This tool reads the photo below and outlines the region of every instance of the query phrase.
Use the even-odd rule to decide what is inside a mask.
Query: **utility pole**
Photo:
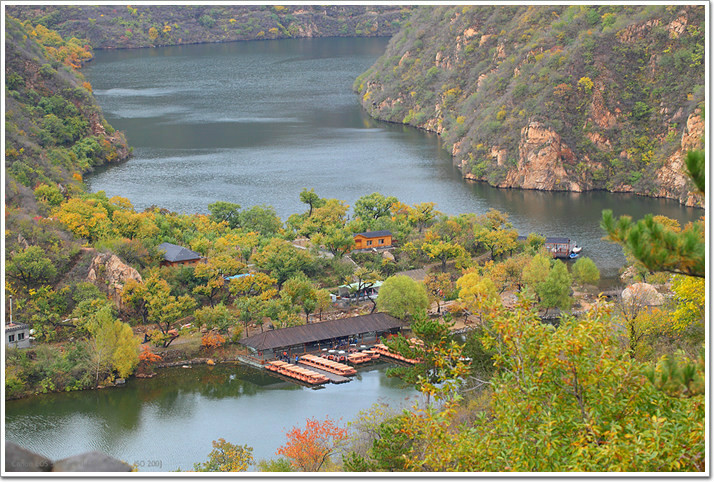
[[[10,307],[10,313],[9,324],[12,324],[12,297],[13,299],[12,295],[9,295]]]

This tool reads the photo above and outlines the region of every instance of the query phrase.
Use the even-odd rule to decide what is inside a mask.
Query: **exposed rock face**
[[[574,157],[572,152],[557,133],[538,122],[530,122],[521,132],[521,140],[519,148],[519,162],[516,170],[510,170],[502,187],[518,187],[526,189],[549,190],[570,190],[579,192],[583,190],[578,183],[571,181],[564,166],[573,161]]]
[[[665,165],[657,171],[656,176],[659,187],[658,196],[678,199],[687,206],[703,206],[703,197],[692,192],[692,184],[687,175],[684,161],[687,151],[698,148],[704,135],[704,120],[701,116],[701,111],[698,109],[687,118],[686,127],[681,140],[681,147],[670,157]]]
[[[121,292],[126,282],[131,279],[141,282],[142,278],[137,270],[123,263],[116,255],[107,253],[105,254],[99,254],[93,258],[87,277],[87,280],[97,284],[100,288],[104,288],[117,306],[122,309]]]
[[[563,46],[560,15],[566,11],[550,5],[545,11],[533,6],[508,9],[507,14],[495,7],[418,7],[410,18],[410,26],[395,36],[382,57],[354,83],[366,110],[376,118],[410,125],[437,133],[467,179],[483,181],[498,187],[564,191],[604,190],[675,199],[691,207],[704,205],[683,169],[683,158],[689,150],[702,148],[704,122],[698,109],[704,105],[704,10],[698,6],[670,6],[607,14],[617,27],[597,29],[584,24],[569,47]],[[671,69],[687,58],[688,74],[679,76]],[[532,28],[537,16],[540,26]]]
[[[621,296],[623,304],[627,306],[637,306],[641,307],[650,306],[659,306],[664,302],[664,298],[651,284],[643,283],[635,283],[624,289]]]

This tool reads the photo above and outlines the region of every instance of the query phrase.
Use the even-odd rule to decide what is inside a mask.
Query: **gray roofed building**
[[[164,251],[164,261],[161,265],[167,265],[184,264],[195,263],[205,258],[201,254],[180,246],[166,242],[159,244],[157,249]]]
[[[11,347],[22,348],[30,348],[30,338],[29,340],[30,333],[29,325],[21,323],[9,323],[5,325],[5,344]]]
[[[339,339],[369,333],[383,333],[407,327],[407,323],[385,313],[376,313],[372,314],[291,327],[268,331],[242,339],[241,344],[256,350],[272,350],[279,348]]]

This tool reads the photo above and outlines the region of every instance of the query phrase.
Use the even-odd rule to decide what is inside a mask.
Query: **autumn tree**
[[[474,238],[477,243],[489,250],[492,258],[513,250],[517,247],[517,232],[508,221],[508,215],[500,212],[492,208],[488,213],[480,218],[474,229]]]
[[[246,445],[240,446],[227,442],[222,437],[217,440],[212,442],[213,450],[209,453],[207,461],[194,464],[194,471],[199,472],[245,472],[253,463],[253,448]]]
[[[672,315],[672,323],[675,330],[681,333],[684,333],[690,330],[701,331],[704,326],[706,299],[705,280],[697,277],[690,277],[677,275],[673,277],[672,284],[672,290],[674,294],[675,309]]]
[[[328,417],[324,421],[313,418],[308,418],[304,429],[296,426],[286,433],[287,439],[286,444],[278,448],[276,454],[287,458],[296,469],[303,472],[318,472],[328,462],[330,458],[341,446],[348,436],[347,430],[339,426]]]
[[[71,232],[77,236],[85,238],[91,243],[105,236],[109,233],[111,228],[110,215],[105,205],[96,198],[72,198],[62,204],[56,212],[57,217],[67,228]]]
[[[377,308],[381,311],[386,312],[397,318],[405,319],[411,317],[420,312],[425,312],[429,304],[428,297],[424,285],[404,275],[400,275],[387,278],[380,288],[379,295],[377,299]]]
[[[447,273],[432,274],[428,274],[424,280],[424,284],[427,290],[429,301],[437,304],[437,313],[441,313],[441,303],[453,288],[453,283],[449,274]]]
[[[198,263],[194,269],[194,275],[205,283],[194,288],[193,292],[205,296],[209,301],[211,307],[214,306],[216,297],[225,291],[226,277],[237,274],[245,265],[230,254],[217,254],[209,257],[205,263]]]
[[[159,334],[153,342],[168,347],[179,334],[172,332],[172,326],[190,314],[195,308],[196,302],[189,295],[174,296],[170,294],[171,289],[167,282],[159,277],[158,272],[153,271],[141,282],[131,280],[127,281],[122,292],[122,300],[126,303],[135,307],[142,317],[144,323],[153,323],[157,326]]]
[[[11,255],[5,266],[5,272],[8,277],[18,282],[24,290],[28,290],[50,282],[57,276],[57,270],[52,260],[46,256],[46,251],[39,246],[29,246],[22,250]]]
[[[90,346],[90,358],[95,377],[95,384],[99,383],[101,377],[108,375],[112,371],[116,371],[120,378],[124,378],[130,375],[139,362],[139,355],[138,351],[139,341],[134,337],[131,327],[114,317],[111,306],[107,305],[97,313],[93,323],[88,327],[91,335],[89,342]]]
[[[410,359],[419,361],[415,364],[406,366],[398,365],[388,369],[387,374],[401,378],[405,382],[412,385],[427,396],[427,401],[434,397],[441,399],[449,399],[453,398],[462,382],[462,377],[468,372],[462,356],[463,345],[452,340],[451,333],[452,324],[429,318],[423,312],[416,316],[410,326],[415,338],[407,339],[400,335],[386,342],[387,346],[392,350]]]
[[[476,315],[481,322],[486,313],[497,309],[502,306],[501,299],[496,287],[491,278],[487,276],[480,276],[476,270],[469,270],[457,280],[456,285],[459,290],[459,299],[464,305],[468,313]]]
[[[434,239],[428,231],[425,240],[421,246],[422,251],[428,256],[433,259],[438,259],[441,263],[441,268],[442,272],[446,272],[447,261],[453,259],[462,260],[466,260],[468,255],[465,249],[460,245],[454,242],[445,241],[441,239]]]
[[[264,299],[272,298],[278,292],[275,288],[277,280],[264,273],[256,272],[252,272],[241,276],[230,279],[229,284],[229,290],[231,294],[237,297],[250,296],[259,296]]]

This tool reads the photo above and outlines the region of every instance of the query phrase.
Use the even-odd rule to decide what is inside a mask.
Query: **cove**
[[[213,367],[197,365],[190,369],[178,368],[160,369],[152,379],[129,379],[125,387],[64,393],[53,393],[5,402],[6,439],[55,460],[88,451],[99,451],[138,466],[139,471],[159,471],[192,470],[193,464],[206,461],[213,440],[222,438],[234,444],[251,446],[256,460],[274,458],[276,449],[285,443],[285,432],[296,425],[304,426],[306,418],[323,419],[327,416],[343,425],[357,418],[359,412],[379,402],[395,410],[412,406],[419,394],[413,388],[404,388],[399,381],[383,374],[389,363],[380,362],[359,369],[350,382],[338,385],[330,384],[316,390],[276,378],[263,371],[242,365],[220,364]]]
[[[566,193],[495,189],[484,183],[465,182],[435,135],[409,127],[376,121],[365,114],[352,90],[353,81],[383,53],[389,39],[331,38],[323,39],[294,39],[179,46],[151,49],[97,51],[95,60],[83,69],[108,120],[115,128],[125,131],[130,145],[134,148],[134,158],[121,165],[100,169],[86,178],[89,189],[129,198],[138,211],[153,205],[184,213],[208,213],[207,205],[220,199],[247,207],[263,204],[273,206],[282,219],[306,209],[298,199],[302,188],[313,188],[322,197],[335,197],[352,205],[358,198],[376,191],[409,204],[433,201],[441,212],[454,215],[469,212],[482,214],[492,208],[509,213],[511,222],[521,233],[536,232],[549,236],[568,236],[584,247],[583,255],[594,259],[604,278],[614,279],[625,260],[620,248],[603,240],[599,223],[602,209],[612,209],[616,215],[629,214],[636,219],[648,213],[663,214],[684,224],[704,214],[701,210],[683,207],[676,201],[602,192]]]

